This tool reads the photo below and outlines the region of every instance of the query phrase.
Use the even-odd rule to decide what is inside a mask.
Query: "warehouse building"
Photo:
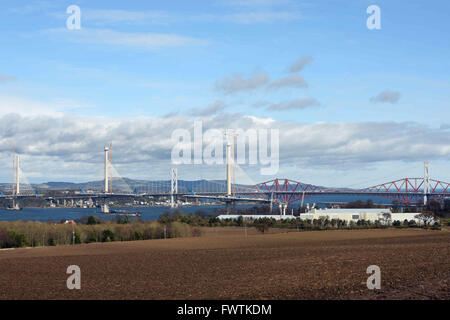
[[[244,218],[242,219],[252,220],[263,219],[265,218],[279,220],[284,220],[295,219],[299,218],[298,216],[288,215],[220,215],[217,218],[221,220],[231,219],[232,220],[238,219],[241,216]]]
[[[402,224],[404,220],[410,221],[413,220],[419,225],[423,224],[423,220],[416,218],[420,213],[394,213],[388,208],[372,209],[374,208],[346,209],[320,209],[314,208],[300,215],[300,219],[305,220],[318,220],[322,219],[335,220],[342,220],[348,223],[352,221],[356,223],[360,220],[370,221],[373,222],[378,221],[384,224],[391,224],[395,221],[400,221]],[[428,222],[432,224],[436,221],[433,220]]]
[[[373,223],[378,221],[382,224],[388,225],[392,225],[393,222],[398,221],[402,224],[405,220],[409,221],[413,221],[418,225],[423,225],[424,221],[416,217],[421,213],[392,213],[391,209],[387,208],[378,208],[342,209],[327,208],[323,209],[312,208],[307,210],[307,212],[299,215],[301,216],[285,215],[242,215],[244,219],[254,220],[262,218],[266,218],[278,220],[296,219],[307,220],[340,220],[344,221],[348,224],[352,222],[356,223],[361,220],[369,221]],[[217,218],[221,220],[226,219],[238,219],[241,215],[221,215]],[[433,224],[437,221],[430,219],[426,224]]]

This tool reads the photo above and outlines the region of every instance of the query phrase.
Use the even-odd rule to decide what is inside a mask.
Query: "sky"
[[[125,1],[29,1],[1,1],[0,9],[0,182],[12,181],[11,160],[13,147],[22,156],[23,179],[31,182],[101,180],[103,171],[103,147],[112,142],[115,174],[136,179],[170,179],[172,141],[173,130],[182,128],[193,131],[194,121],[202,121],[204,129],[279,129],[279,171],[272,175],[261,175],[260,164],[241,166],[236,181],[243,183],[257,183],[277,177],[332,187],[365,187],[401,178],[423,176],[423,161],[430,161],[432,178],[450,182],[450,43],[449,2],[441,0],[422,1],[346,0],[299,0]],[[179,180],[225,179],[225,167],[221,165],[179,165]],[[371,15],[366,10],[371,4],[380,7],[381,29],[368,29],[366,21]],[[67,26],[70,5],[79,6],[81,15],[80,29],[70,30]]]

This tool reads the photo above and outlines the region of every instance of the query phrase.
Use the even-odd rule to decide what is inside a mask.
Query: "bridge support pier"
[[[233,214],[234,208],[234,202],[230,200],[226,201],[226,214],[229,215]]]
[[[178,193],[178,189],[177,168],[172,168],[171,171],[171,208],[173,208],[177,207],[176,200],[176,194]]]
[[[287,203],[283,203],[281,202],[279,203],[280,215],[286,215],[286,212],[288,205]]]
[[[429,168],[429,164],[430,163],[426,162],[424,164],[424,185],[423,189],[424,195],[423,199],[424,201],[423,203],[425,207],[427,205],[429,190],[430,192],[430,183]]]

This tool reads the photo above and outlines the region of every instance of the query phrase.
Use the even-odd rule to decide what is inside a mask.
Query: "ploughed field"
[[[202,237],[128,242],[99,243],[70,246],[0,250],[0,299],[412,299],[450,299],[450,230],[437,231],[414,229],[350,230],[295,232],[284,233],[274,229],[270,234],[258,234],[252,229],[247,230],[236,228],[205,228]],[[81,270],[81,290],[68,290],[66,284],[67,276],[66,271],[69,265],[78,265]],[[369,265],[378,265],[381,270],[381,290],[368,290],[366,284],[369,275],[365,272]]]

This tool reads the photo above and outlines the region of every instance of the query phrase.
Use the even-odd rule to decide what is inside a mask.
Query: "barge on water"
[[[114,210],[116,209],[110,209],[108,205],[107,204],[103,204],[102,206],[101,204],[101,213],[106,214],[120,216],[135,217],[139,217],[141,216],[141,212],[132,212],[125,210],[120,209]]]

